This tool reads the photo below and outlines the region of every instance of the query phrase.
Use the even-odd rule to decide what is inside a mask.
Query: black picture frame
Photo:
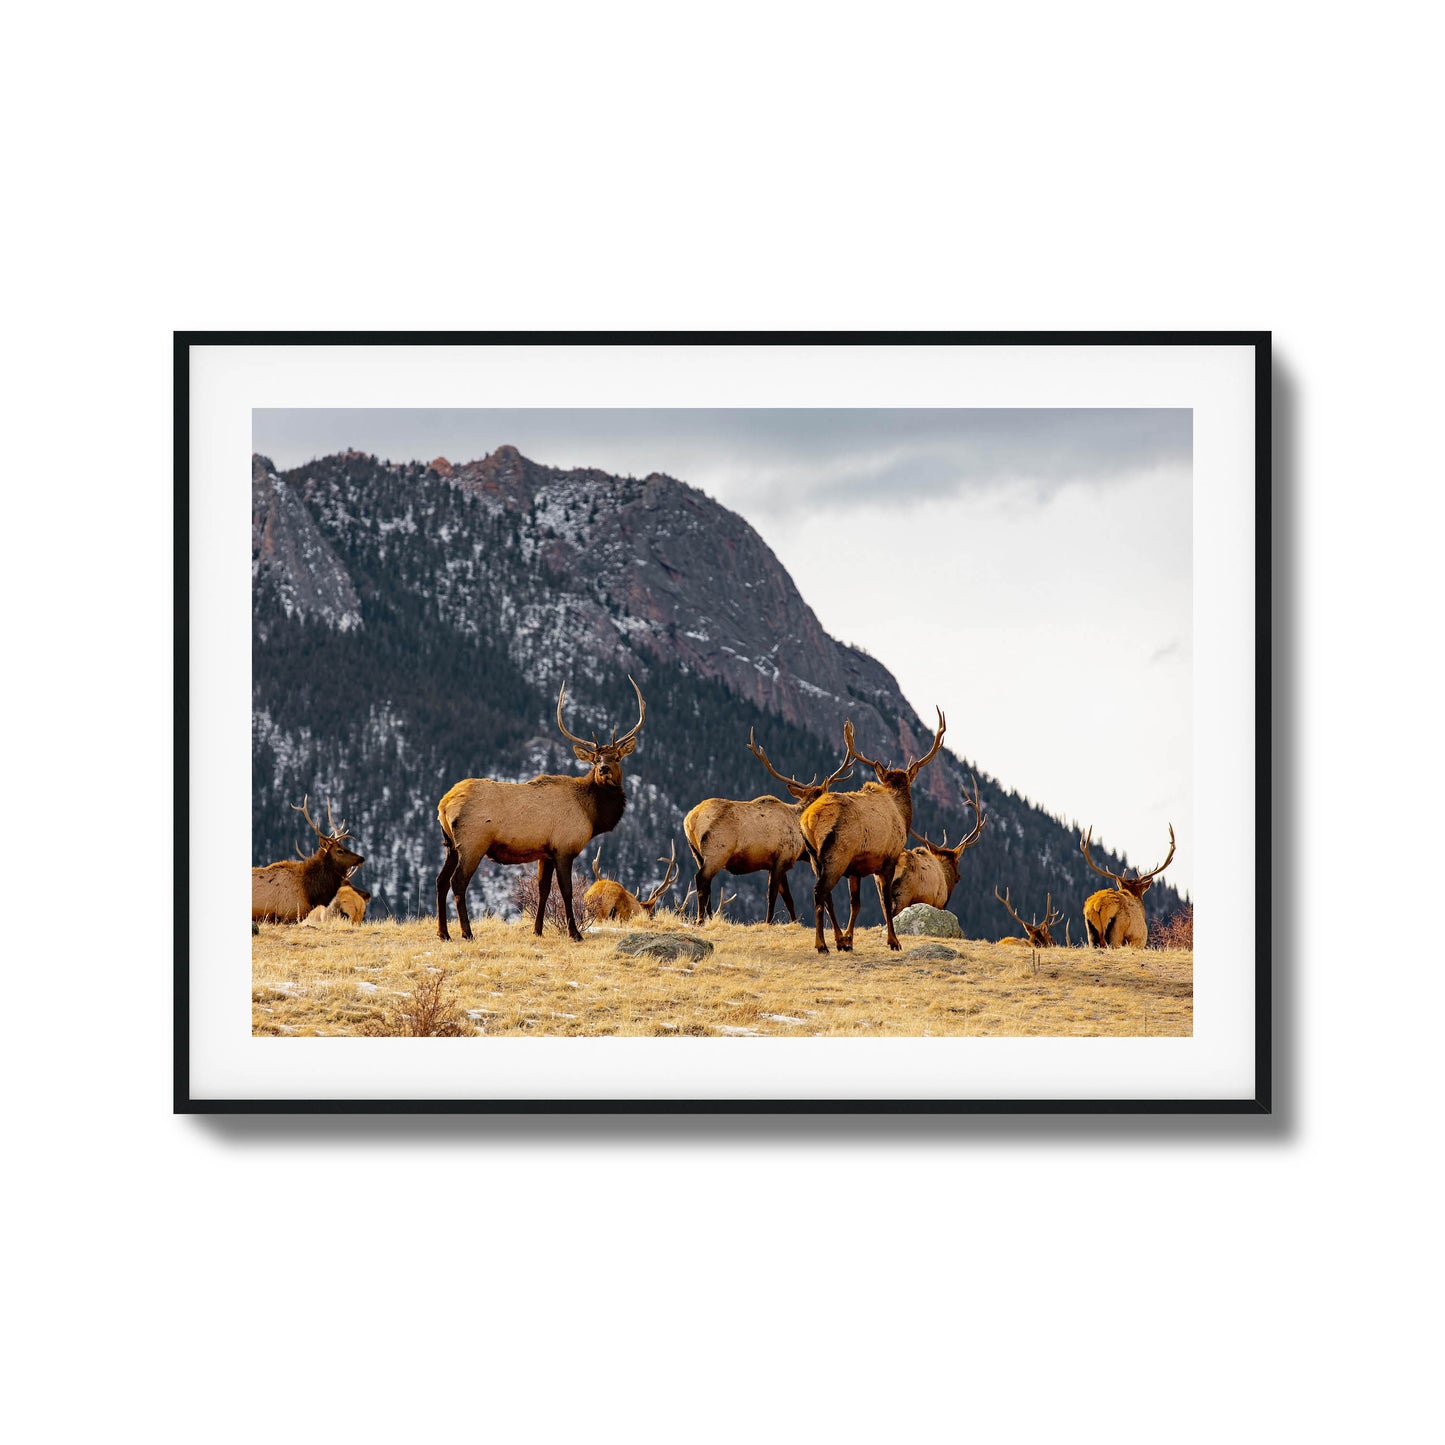
[[[1273,1108],[1271,913],[1271,520],[1273,489],[1271,465],[1271,333],[1267,331],[1061,332],[366,332],[180,331],[173,333],[175,697],[174,1112],[185,1114],[557,1114],[580,1115],[625,1114],[1056,1114],[1270,1114]],[[653,346],[744,346],[993,347],[1168,346],[1253,348],[1254,358],[1254,595],[1255,777],[1254,1093],[1252,1098],[946,1099],[473,1099],[197,1098],[191,1088],[190,814],[191,810],[190,737],[191,566],[190,361],[193,347]]]

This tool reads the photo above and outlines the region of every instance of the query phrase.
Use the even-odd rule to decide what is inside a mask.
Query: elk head
[[[940,860],[956,882],[961,854],[978,841],[987,817],[982,807],[976,775],[972,775],[973,795],[971,799],[964,793],[965,804],[973,809],[976,821],[971,831],[956,845],[948,847],[946,830],[941,845],[934,844],[926,835],[920,835],[909,828],[909,836],[925,847],[932,856]]]
[[[1154,869],[1146,873],[1136,869],[1134,878],[1130,879],[1100,867],[1092,859],[1089,852],[1089,845],[1092,840],[1092,827],[1081,840],[1081,850],[1090,868],[1097,873],[1112,880],[1118,890],[1127,893],[1136,899],[1141,899],[1150,887],[1155,877],[1165,869],[1172,860],[1176,848],[1174,830],[1169,824],[1170,848],[1165,860]]]
[[[635,725],[621,738],[617,737],[615,727],[610,742],[599,742],[595,733],[589,742],[569,732],[563,721],[563,705],[565,697],[565,682],[559,692],[556,721],[560,733],[574,745],[574,753],[578,759],[591,765],[591,781],[601,786],[620,788],[622,784],[621,760],[631,754],[636,746],[636,737],[645,719],[645,702],[636,682],[629,676],[639,703],[639,717]]]
[[[844,733],[848,762],[856,761],[874,769],[879,783],[893,793],[908,793],[919,772],[939,752],[946,727],[945,717],[940,707],[938,711],[938,726],[929,751],[921,758],[915,761],[910,760],[901,768],[896,768],[858,753],[854,745],[854,732],[851,720],[845,722]]]
[[[329,833],[324,833],[309,813],[309,794],[306,794],[301,806],[292,805],[293,810],[302,812],[306,821],[317,835],[318,847],[312,857],[331,860],[348,876],[366,860],[344,846],[346,840],[350,836],[344,823],[337,824],[332,817],[331,806],[328,802],[328,823]]]
[[[1031,922],[1025,922],[1012,908],[1009,898],[1009,889],[1000,895],[996,886],[995,895],[1017,923],[1024,931],[1030,944],[1036,948],[1054,947],[1054,942],[1050,932],[1050,928],[1062,920],[1062,913],[1052,909],[1051,894],[1046,896],[1046,916],[1041,924],[1036,918]]]
[[[815,775],[806,783],[800,783],[796,779],[783,775],[773,767],[762,747],[755,742],[754,731],[750,729],[748,747],[770,775],[783,784],[787,790],[804,808],[827,792],[835,782],[844,780],[852,775],[851,761],[846,757],[838,769],[819,784]]]

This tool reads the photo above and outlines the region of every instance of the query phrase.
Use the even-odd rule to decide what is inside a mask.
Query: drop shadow
[[[1300,714],[1298,639],[1300,568],[1298,493],[1299,397],[1295,380],[1275,350],[1271,366],[1271,676],[1269,737],[1258,742],[1270,748],[1270,894],[1260,905],[1271,909],[1273,1113],[1266,1115],[852,1115],[848,1114],[546,1115],[187,1115],[184,1126],[237,1147],[346,1148],[356,1144],[429,1147],[439,1142],[508,1148],[611,1147],[617,1144],[671,1146],[690,1142],[750,1149],[827,1147],[838,1141],[904,1148],[921,1142],[1027,1148],[1039,1143],[1084,1149],[1101,1142],[1154,1146],[1179,1141],[1202,1147],[1287,1146],[1298,1140],[1300,1111],[1297,958],[1299,748],[1294,746]]]

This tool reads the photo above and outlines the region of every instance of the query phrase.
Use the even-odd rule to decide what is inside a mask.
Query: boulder
[[[712,942],[687,934],[634,932],[625,935],[617,944],[616,951],[627,956],[658,961],[670,961],[682,958],[695,962],[707,957],[713,950]]]
[[[896,914],[894,922],[896,932],[901,935],[908,935],[951,938],[962,938],[962,931],[957,919],[952,913],[923,904],[915,904]]]
[[[949,948],[944,945],[935,943],[926,943],[906,950],[904,956],[908,960],[927,960],[932,961],[955,960],[960,956],[957,950]]]

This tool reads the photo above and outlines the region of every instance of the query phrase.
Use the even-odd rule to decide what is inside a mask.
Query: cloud
[[[733,504],[764,500],[775,510],[790,511],[826,503],[850,509],[883,501],[895,505],[972,492],[1025,486],[1035,500],[1045,500],[1066,485],[1109,485],[1144,472],[1191,467],[1193,414],[1187,409],[703,409],[319,410],[257,410],[253,415],[254,447],[284,467],[351,446],[399,460],[428,460],[442,453],[455,463],[475,459],[508,442],[538,462],[559,467],[594,466],[619,474],[669,473]]]

